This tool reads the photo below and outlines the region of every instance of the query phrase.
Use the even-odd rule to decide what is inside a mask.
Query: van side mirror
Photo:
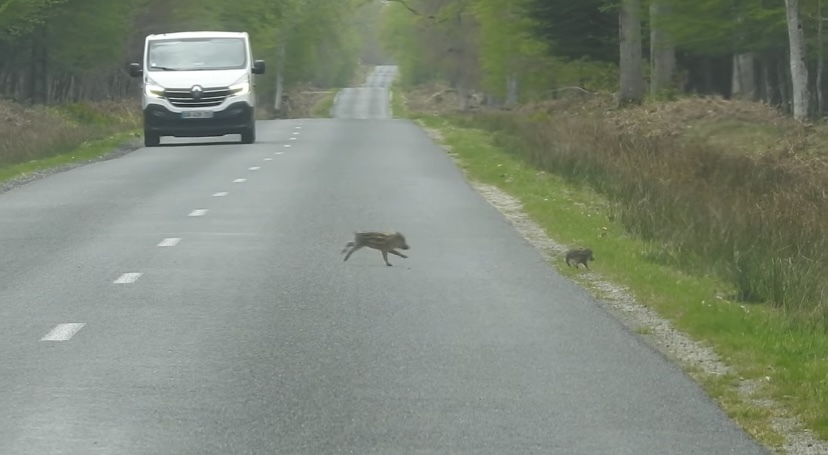
[[[264,74],[265,72],[266,65],[264,60],[255,60],[253,64],[252,71],[253,74]]]
[[[143,71],[141,65],[138,63],[130,63],[128,66],[128,71],[130,76],[133,77],[138,77],[142,75]]]

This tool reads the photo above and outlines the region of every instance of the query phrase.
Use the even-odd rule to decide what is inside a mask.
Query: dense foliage
[[[207,29],[246,31],[252,35],[255,57],[265,59],[272,70],[260,80],[262,97],[271,97],[275,86],[276,68],[284,68],[284,83],[308,82],[324,85],[345,84],[358,61],[359,43],[353,25],[357,2],[347,0],[198,0],[0,0],[0,96],[37,103],[88,100],[115,99],[134,94],[136,81],[129,78],[125,71],[126,64],[140,58],[144,35],[152,33]]]
[[[516,0],[508,2],[492,0],[391,0],[385,5],[384,38],[390,51],[401,65],[404,84],[438,80],[457,86],[464,82],[493,95],[503,96],[515,77],[520,83],[520,99],[525,100],[547,95],[556,88],[575,85],[590,90],[618,91],[619,37],[619,8],[629,0]],[[652,46],[664,46],[651,41],[651,31],[661,32],[670,51],[662,57],[676,61],[670,68],[671,89],[676,92],[731,95],[766,101],[790,110],[792,93],[785,3],[777,0],[640,0],[641,41],[645,79],[649,82]],[[818,17],[828,15],[821,11],[823,0],[800,0],[800,12],[805,33],[812,97],[817,97],[816,76],[824,49]],[[458,55],[475,56],[460,61]],[[663,13],[651,14],[656,7]]]

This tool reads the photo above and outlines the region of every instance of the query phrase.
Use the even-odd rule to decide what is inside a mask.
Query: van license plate
[[[181,113],[181,117],[184,119],[201,118],[213,118],[213,111],[186,111]]]

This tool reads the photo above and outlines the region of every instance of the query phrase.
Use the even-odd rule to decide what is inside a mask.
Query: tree
[[[389,50],[401,60],[416,61],[427,66],[427,73],[422,74],[422,80],[443,80],[458,92],[460,109],[467,109],[471,89],[480,84],[479,51],[479,22],[474,10],[474,0],[421,0],[411,4],[400,0],[388,4],[388,15],[398,26],[394,28],[385,26],[384,33],[389,39]],[[402,36],[403,27],[413,34],[413,40]],[[406,70],[402,76],[406,77],[409,72],[415,70]]]
[[[793,106],[794,116],[797,120],[804,121],[807,117],[809,113],[808,109],[809,105],[808,72],[806,61],[805,40],[802,22],[801,23],[799,8],[799,0],[785,0],[788,29],[790,52],[790,68],[793,87]]]
[[[617,14],[610,9],[604,8],[606,0],[529,0],[526,6],[527,17],[531,19],[534,25],[531,30],[543,41],[551,45],[547,48],[553,56],[576,60],[584,58],[596,61],[617,63],[619,56],[619,23]]]
[[[817,53],[818,57],[816,82],[817,102],[817,114],[821,117],[824,111],[823,85],[824,63],[824,37],[823,26],[825,21],[822,10],[822,0],[817,0],[817,11],[816,15],[817,25]]]
[[[643,99],[645,92],[642,65],[641,24],[640,19],[640,0],[623,0],[619,10],[620,40],[620,85],[619,100],[620,104],[633,103],[640,103]]]
[[[651,75],[650,90],[653,95],[665,90],[671,89],[676,65],[675,47],[669,33],[660,21],[664,17],[669,15],[671,7],[662,0],[652,0],[650,4],[650,53]]]

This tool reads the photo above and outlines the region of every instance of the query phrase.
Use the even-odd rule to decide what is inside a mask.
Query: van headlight
[[[146,96],[156,98],[162,98],[164,95],[165,89],[162,87],[154,84],[148,83],[145,86],[145,92]]]
[[[231,94],[236,95],[244,95],[250,92],[250,81],[244,81],[230,86],[230,90]]]

